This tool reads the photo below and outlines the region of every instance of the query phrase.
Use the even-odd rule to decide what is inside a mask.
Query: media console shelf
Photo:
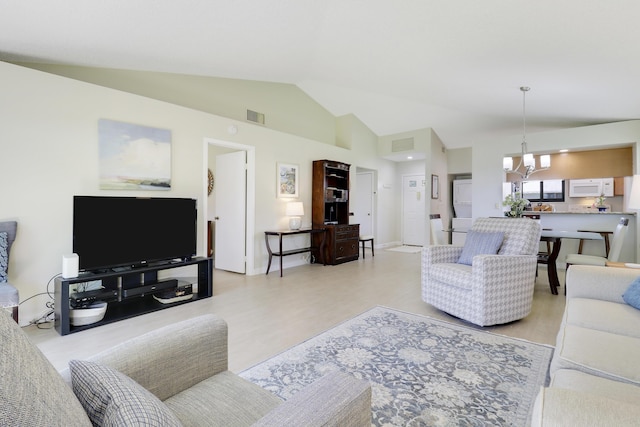
[[[212,258],[197,257],[186,261],[176,261],[136,268],[127,268],[97,273],[83,273],[74,278],[56,278],[54,292],[55,308],[55,328],[62,336],[110,323],[205,298],[211,297],[213,293],[212,278],[212,272],[213,262]],[[87,325],[79,326],[71,326],[70,311],[70,286],[93,281],[102,281],[102,285],[108,298],[105,300],[108,304],[106,314],[101,321]],[[158,272],[191,265],[197,265],[197,290],[189,300],[165,304],[154,299],[153,294],[160,290],[168,290],[162,288],[163,285],[170,286],[176,281],[168,280],[158,280]]]

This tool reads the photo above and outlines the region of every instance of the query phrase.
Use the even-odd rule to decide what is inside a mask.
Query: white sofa
[[[532,426],[640,426],[640,311],[625,303],[622,296],[629,286],[640,274],[640,270],[627,268],[615,268],[579,265],[573,265],[568,269],[566,281],[567,291],[565,311],[556,342],[556,347],[550,368],[551,381],[549,387],[542,389],[537,397],[532,418]]]

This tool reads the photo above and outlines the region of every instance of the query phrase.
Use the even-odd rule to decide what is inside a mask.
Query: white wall
[[[0,220],[15,219],[19,222],[18,236],[11,253],[10,280],[19,290],[23,301],[36,293],[45,292],[48,280],[61,271],[61,255],[72,252],[72,195],[187,197],[197,198],[199,207],[206,207],[206,154],[203,150],[204,137],[254,146],[256,157],[256,214],[253,257],[256,270],[248,273],[255,274],[265,271],[267,258],[263,232],[268,229],[285,228],[284,199],[276,199],[276,162],[294,163],[300,165],[301,197],[310,218],[312,160],[328,158],[378,170],[381,182],[388,180],[394,168],[391,162],[376,160],[370,150],[362,147],[365,141],[354,141],[350,150],[155,100],[14,65],[0,62],[0,116],[3,122],[0,128],[0,176],[2,200],[0,204]],[[170,191],[99,191],[97,124],[100,117],[172,130],[172,187]],[[393,214],[388,205],[386,194],[381,194],[377,241],[395,240]],[[27,322],[45,312],[45,297],[38,297],[20,306],[21,320]],[[198,255],[206,253],[205,210],[199,210],[199,230]],[[232,124],[238,127],[238,133],[232,136],[226,130]],[[366,133],[360,128],[357,133],[362,136]]]
[[[291,84],[167,73],[53,64],[21,63],[20,65],[79,80],[203,111],[222,117],[245,121],[247,109],[265,114],[265,127],[335,145],[336,135],[336,118],[299,88]]]
[[[448,172],[450,175],[454,175],[471,174],[472,168],[472,148],[462,148],[460,149],[447,150],[447,162]]]

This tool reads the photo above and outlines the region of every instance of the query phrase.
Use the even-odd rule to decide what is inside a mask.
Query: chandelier
[[[542,170],[549,169],[551,161],[550,155],[540,155],[540,168],[536,170],[536,162],[533,154],[528,152],[526,140],[526,127],[525,100],[526,92],[530,90],[530,88],[524,86],[519,88],[523,94],[523,137],[521,145],[521,155],[520,160],[516,168],[513,168],[513,157],[503,157],[503,168],[506,173],[512,173],[520,175],[524,181],[531,175]]]

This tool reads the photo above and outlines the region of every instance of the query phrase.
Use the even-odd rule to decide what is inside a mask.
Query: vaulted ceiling
[[[572,127],[640,118],[640,2],[629,0],[566,0],[562,1],[478,0],[192,0],[170,1],[146,0],[113,0],[96,3],[84,0],[0,0],[0,60],[40,62],[214,76],[295,84],[336,116],[353,113],[379,136],[429,127],[434,129],[448,148],[467,147],[488,138],[522,132],[522,96],[519,86],[531,86],[526,98],[527,132]]]

